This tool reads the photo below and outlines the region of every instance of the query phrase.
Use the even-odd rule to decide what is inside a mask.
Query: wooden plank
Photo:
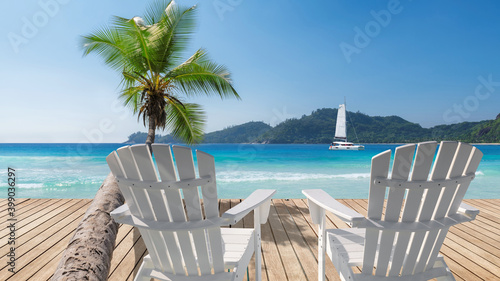
[[[45,213],[50,211],[58,207],[59,205],[67,203],[66,201],[56,200],[58,201],[52,202],[43,200],[31,209],[24,212],[16,212],[16,229],[18,230],[35,220],[40,213]],[[9,234],[9,229],[3,227],[0,231],[0,239],[2,239]]]
[[[483,249],[495,255],[500,258],[500,243],[498,241],[487,236],[481,231],[477,231],[476,227],[474,229],[467,227],[467,225],[462,224],[453,227],[453,233],[461,237],[463,237],[475,245],[477,245]]]
[[[497,233],[499,232],[498,229],[500,229],[496,226],[492,226],[484,222],[484,219],[483,219],[481,214],[475,218],[477,219],[470,222],[469,223],[470,225],[475,227],[477,229],[482,229],[483,231],[485,230],[487,231],[487,235],[495,239],[497,239],[497,241],[500,241],[500,234]]]
[[[488,200],[482,199],[467,199],[463,201],[465,202],[469,202],[467,203],[472,206],[477,206],[475,207],[479,208],[491,211],[491,212],[496,213],[500,212],[500,207],[495,205],[495,203]]]
[[[41,280],[50,280],[50,279],[53,275],[53,271],[42,270],[45,268],[56,268],[60,261],[62,257],[64,250],[63,250],[56,256],[49,261],[38,271],[27,280],[32,280],[36,281]],[[80,202],[84,202],[86,203],[84,208],[80,208],[81,213],[82,218],[84,214],[91,202],[91,200],[85,199],[79,199]],[[80,222],[80,217],[76,220]]]
[[[138,267],[136,271],[135,268],[136,266],[142,264],[143,257],[147,251],[144,242],[140,236],[139,230],[132,228],[128,229],[123,227],[123,232],[127,234],[121,242],[114,248],[119,251],[116,256],[116,262],[115,259],[115,254],[113,254],[112,265],[113,270],[110,274],[108,278],[109,281],[114,280],[124,280],[128,278],[133,272],[137,273]]]
[[[318,274],[317,260],[315,260],[314,255],[301,234],[300,230],[296,224],[293,217],[290,214],[287,208],[286,203],[288,201],[281,199],[274,199],[279,204],[275,204],[276,209],[277,213],[292,247],[295,254],[300,262],[296,266],[300,265],[306,276],[307,280],[313,280],[317,278]]]
[[[58,222],[47,226],[46,230],[42,230],[39,233],[39,228],[37,228],[33,231],[31,231],[21,240],[25,241],[26,240],[35,244],[36,242],[29,239],[35,237],[35,239],[42,237],[50,237],[56,232],[60,229],[68,227],[68,223],[69,224],[74,221],[74,216],[68,216],[67,213],[74,214],[77,218],[75,220],[79,222],[85,213],[92,201],[88,199],[80,199],[78,203],[65,210],[59,215],[53,218]],[[63,251],[60,254],[51,260],[45,265],[44,265],[43,269],[48,268],[53,268],[53,270],[39,270],[31,280],[47,280],[51,278],[62,256]],[[22,243],[21,246],[25,246]],[[39,227],[41,229],[44,227]]]
[[[113,252],[113,257],[111,261],[110,269],[108,277],[112,276],[116,269],[140,237],[139,235],[134,235],[134,233],[138,233],[133,231],[134,228],[131,226],[122,224],[119,229],[117,234],[117,238],[115,244],[115,248]]]
[[[29,226],[21,228],[20,230],[16,231],[16,247],[18,248],[25,244],[33,238],[42,235],[50,235],[51,231],[54,231],[60,227],[60,225],[65,225],[64,223],[69,222],[67,214],[76,212],[83,215],[91,201],[83,199],[77,199],[74,204],[67,204],[68,208],[57,208],[58,213],[54,215],[52,213],[50,218],[44,221],[37,218],[38,224],[30,224]],[[0,248],[0,256],[3,258],[9,251],[9,245],[3,245]],[[0,261],[2,265],[4,264],[0,257]]]
[[[477,202],[481,204],[481,206],[483,206],[494,211],[495,212],[500,212],[500,207],[498,201],[498,199],[468,199],[464,200],[466,203],[469,202],[468,204],[473,205]]]
[[[266,274],[269,281],[275,281],[282,280],[286,279],[286,275],[278,248],[271,227],[269,219],[268,222],[261,227],[263,260],[264,262]],[[272,201],[271,210],[273,209],[274,200]],[[264,271],[263,274],[264,277]]]
[[[303,270],[299,265],[299,261],[292,247],[291,243],[281,222],[276,209],[280,202],[273,200],[273,203],[270,209],[269,221],[274,238],[275,242],[277,245],[280,257],[283,263],[284,268],[286,275],[289,280],[307,280]],[[277,280],[281,280],[282,278]]]
[[[21,248],[17,253],[19,258],[18,262],[19,268],[16,267],[16,274],[7,278],[2,274],[0,274],[0,280],[26,280],[38,271],[44,269],[45,264],[63,251],[67,246],[71,237],[80,221],[81,215],[69,214],[67,215],[73,217],[73,221],[65,227],[60,229],[55,233],[49,237],[39,236],[42,241],[36,245],[38,241],[34,239],[31,240],[34,246],[33,248],[29,247]]]
[[[309,210],[307,206],[302,200],[298,199],[292,199],[285,202],[285,203],[297,226],[298,227],[303,238],[306,242],[309,248],[313,255],[316,264],[318,260],[318,240],[317,225],[313,224],[309,214]],[[325,273],[327,280],[333,281],[333,280],[337,281],[341,280],[336,270],[331,262],[325,262]],[[313,266],[315,267],[317,273],[318,266],[317,264]],[[316,280],[317,277],[315,277],[310,280]]]
[[[146,246],[143,239],[139,238],[128,253],[122,260],[122,261],[109,278],[108,281],[114,281],[133,280],[138,271],[139,268],[142,263],[143,258],[147,252]],[[138,234],[133,235],[139,235],[137,229],[132,230]]]
[[[310,220],[306,199],[273,200],[270,221],[262,226],[263,280],[316,280],[316,276],[310,277],[317,268],[317,227]],[[91,200],[68,200],[40,199],[33,202],[47,206],[55,202],[61,201],[58,207],[49,212],[31,213],[33,223],[26,227],[19,241],[20,245],[18,254],[23,254],[17,262],[21,267],[19,273],[13,276],[5,268],[0,271],[0,280],[48,280],[59,263],[62,252]],[[500,204],[500,200],[469,200],[465,203],[484,209],[478,216],[479,224],[466,223],[455,226],[450,229],[441,251],[457,280],[500,280],[500,266],[496,262],[500,256],[500,247],[498,233],[500,228],[486,222],[485,214],[491,214],[491,210],[495,208],[492,204]],[[109,281],[133,280],[147,250],[137,231],[128,226],[121,226],[118,233]],[[362,214],[366,214],[367,200],[338,200]],[[340,280],[331,262],[326,262],[326,275],[328,280]],[[334,228],[336,223],[345,228],[345,223],[341,222],[331,213],[327,221],[328,228]],[[231,200],[218,200],[221,213],[231,207]],[[253,227],[253,218],[249,215],[243,219],[243,227]],[[288,272],[290,267],[297,267],[302,275],[294,276]],[[250,275],[253,281],[253,270],[251,266]],[[50,218],[51,211],[57,214]],[[312,268],[302,270],[306,266]],[[359,273],[359,268],[354,269]],[[234,204],[239,200],[234,200]]]
[[[467,280],[480,280],[478,279],[487,280],[494,280],[498,278],[486,271],[482,268],[476,264],[471,262],[467,257],[465,257],[446,244],[443,244],[441,248],[440,253],[444,256],[447,263],[451,260],[459,264],[466,265],[467,271],[461,270],[460,272],[460,268],[454,267],[455,270],[459,271],[458,275]],[[468,272],[473,274],[466,274]],[[467,275],[461,275],[465,274]]]
[[[133,269],[129,276],[126,280],[127,281],[134,281],[138,271],[141,265],[141,263],[137,263]],[[139,260],[142,260],[148,253],[146,249],[145,251],[142,256],[141,256]],[[153,281],[160,281],[162,280],[154,279],[150,279]],[[120,280],[115,280],[118,281]]]
[[[32,204],[36,204],[36,202],[41,199],[29,199],[25,198],[17,199],[17,197],[15,202],[16,206],[16,213],[19,211],[24,210],[28,206]],[[7,199],[2,199],[2,202],[0,202],[0,219],[1,219],[8,216],[9,214],[7,211],[8,207],[9,208]]]
[[[448,256],[450,253],[446,247],[444,253],[442,248],[440,253],[444,256],[445,261],[450,268],[451,271],[456,279],[458,280],[460,279],[468,281],[471,280],[481,280],[481,276],[475,274],[469,269],[465,265],[458,262]]]
[[[53,276],[53,272],[44,270],[46,268],[56,268],[60,261],[63,255],[63,251],[62,251],[57,255],[55,256],[46,263],[43,267],[30,277],[26,280],[31,280],[35,281],[42,280],[46,280],[48,281]]]
[[[497,276],[500,276],[500,268],[498,264],[499,259],[495,256],[488,253],[477,246],[470,243],[459,238],[452,233],[448,233],[447,237],[445,240],[446,245],[453,249],[457,252],[468,258],[472,262],[480,266],[486,270]]]
[[[500,218],[498,215],[500,212],[500,210],[487,204],[482,203],[482,201],[478,200],[472,200],[470,205],[475,207],[479,209],[482,214],[481,218],[482,217],[486,218],[489,220],[494,223],[500,223]]]

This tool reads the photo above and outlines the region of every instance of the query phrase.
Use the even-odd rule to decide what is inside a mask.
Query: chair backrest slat
[[[443,141],[440,145],[430,177],[432,181],[446,180],[448,174],[458,146],[458,142]],[[416,263],[414,271],[416,273],[422,272],[425,268],[431,258],[431,251],[439,244],[438,242],[440,230],[431,230],[426,233],[416,233],[414,240],[415,240],[414,245],[417,245],[417,241],[421,243],[421,250],[420,259]],[[418,217],[418,221],[427,221],[431,220],[433,215],[438,207],[438,202],[443,189],[443,186],[431,189],[428,189],[424,194],[422,207]],[[406,274],[409,274],[410,270],[414,269],[408,266],[402,271]]]
[[[211,182],[202,188],[203,204],[205,215],[208,218],[219,217],[218,204],[218,199],[216,186],[215,169],[215,164],[213,156],[201,151],[197,151],[196,155],[197,155],[198,166],[199,176],[202,177],[208,176],[211,177]]]
[[[158,181],[158,177],[149,148],[145,145],[134,145],[130,147],[142,179],[143,181]],[[147,231],[152,241],[161,264],[162,270],[168,272],[172,272],[172,262],[165,243],[165,239],[160,231],[141,230],[142,233]],[[149,200],[151,208],[157,221],[169,221],[168,211],[161,190],[143,190]],[[136,189],[138,193],[142,193],[140,189]]]
[[[435,154],[437,146],[437,142],[428,142],[424,143],[420,143],[418,146],[416,155],[410,180],[415,181],[424,181],[428,179],[430,170]],[[401,221],[406,222],[412,222],[416,220],[422,203],[423,190],[409,190],[406,199],[402,217]]]
[[[194,163],[191,149],[187,147],[177,146],[173,146],[173,151],[175,158],[180,180],[187,180],[196,178]],[[198,262],[198,265],[202,274],[209,274],[211,269],[208,248],[207,237],[205,230],[196,230],[191,232],[194,242],[196,250]],[[202,217],[200,197],[197,186],[185,188],[182,189],[184,197],[185,204],[189,221],[194,221],[203,219]],[[189,273],[190,270],[197,271],[198,269],[195,263],[191,264],[186,263],[186,267]]]
[[[372,159],[372,165],[368,211],[368,218],[377,221],[400,222],[404,228],[405,222],[410,226],[416,222],[433,220],[456,214],[460,204],[470,183],[470,179],[463,181],[449,179],[473,174],[476,170],[483,154],[477,149],[465,143],[447,142],[441,142],[433,167],[432,166],[437,146],[437,142],[427,142],[418,144],[414,158],[415,145],[407,145],[396,148],[392,170],[391,180],[401,180],[400,184],[392,184],[388,193],[385,214],[382,219],[382,213],[387,182],[382,181],[387,177],[387,170],[390,159],[390,151],[383,152]],[[388,276],[393,277],[409,275],[420,273],[433,266],[449,228],[408,231],[380,230],[368,227],[366,233],[362,273],[366,275]],[[421,184],[427,180],[432,180],[432,184]],[[408,189],[416,184],[418,188]],[[432,167],[432,171],[429,177],[429,172]]]
[[[132,213],[145,219],[154,220],[154,213],[145,190],[139,188],[129,187],[131,199],[126,197],[125,198],[127,202],[135,199],[135,208],[131,209],[129,208]],[[128,179],[138,180],[142,180],[135,158],[130,147],[126,146],[118,149],[117,151],[120,161]],[[144,229],[140,229],[141,234],[155,266],[161,267],[158,269],[164,270],[168,270],[168,264],[164,266],[152,239],[157,240],[151,236],[151,231]]]
[[[198,164],[199,177],[211,176],[210,183],[206,184],[202,189],[203,204],[205,215],[207,219],[214,218],[219,216],[218,199],[216,186],[215,167],[214,157],[213,156],[201,151],[197,151],[196,153]],[[208,233],[209,245],[212,246],[210,251],[211,257],[210,257],[213,262],[214,272],[222,272],[224,269],[224,263],[222,258],[223,254],[222,238],[220,228],[208,228]]]
[[[187,231],[176,233],[169,232],[164,234],[166,244],[168,248],[174,270],[176,274],[181,274],[184,270],[184,264],[185,262],[181,250],[187,252],[192,252],[191,242]],[[171,150],[169,145],[159,144],[152,144],[153,153],[155,157],[158,168],[158,171],[162,181],[176,181],[177,177],[175,171]],[[183,205],[180,190],[174,189],[166,189],[164,190],[171,222],[186,222],[186,217]],[[176,238],[179,243],[178,245],[176,242]]]
[[[370,184],[369,192],[368,213],[368,218],[373,219],[381,219],[382,215],[383,208],[385,195],[385,191],[384,187],[376,183],[375,184],[371,179]],[[371,167],[371,173],[372,177],[378,177],[387,178],[390,163],[391,151],[387,150],[388,151],[383,152],[372,158]]]
[[[392,275],[400,272],[404,274],[408,272],[412,272],[415,267],[416,262],[422,246],[422,241],[425,237],[425,232],[419,232],[410,237],[409,233],[402,234],[400,233],[397,243],[407,244],[408,249],[399,249],[406,255],[400,260],[395,260],[394,267],[391,271]],[[437,146],[437,142],[425,142],[418,145],[416,156],[414,162],[410,180],[420,181],[428,179],[431,167],[435,154]],[[409,190],[406,199],[401,222],[413,222],[417,221],[420,210],[422,206],[422,202],[424,191],[422,190]],[[400,261],[404,261],[402,269],[399,267]],[[398,253],[398,259],[402,254]]]
[[[170,146],[166,145],[153,144],[152,146],[158,168],[159,173],[162,181],[177,181],[177,177],[175,171],[172,154],[171,151]],[[183,206],[180,190],[174,189],[166,189],[164,190],[166,197],[170,216],[173,222],[182,222],[186,221],[186,215]]]
[[[385,195],[386,191],[384,186],[378,184],[371,180],[370,183],[368,210],[368,218],[373,219],[380,219],[382,215]],[[362,272],[367,275],[371,275],[373,270],[379,234],[379,231],[374,229],[366,229],[366,237],[363,261],[363,265]],[[372,158],[371,171],[372,179],[375,177],[380,177],[387,178],[391,156],[391,150],[385,151]]]
[[[173,154],[169,145],[153,144],[152,148],[158,169],[158,174],[151,153],[147,145],[138,145],[124,147],[110,154],[107,159],[110,168],[115,176],[138,181],[130,183],[125,181],[119,182],[120,187],[125,197],[130,211],[133,215],[144,219],[165,222],[176,222],[197,221],[205,219],[202,215],[200,195],[198,191],[198,186],[190,186],[179,189],[173,188],[167,188],[167,183],[164,189],[150,189],[151,182],[158,182],[160,177],[162,182],[182,181],[196,179],[196,173],[191,148],[173,146]],[[156,268],[161,271],[183,276],[187,275],[191,276],[208,275],[224,271],[222,239],[219,226],[215,225],[206,229],[181,230],[183,231],[165,230],[160,231],[141,228],[139,229],[151,257]],[[202,193],[205,204],[204,208],[207,218],[215,218],[219,216],[215,175],[215,166],[213,156],[201,152],[197,152],[199,176],[210,176],[206,185],[202,186]],[[178,178],[174,164],[174,157],[177,168]]]
[[[471,156],[471,152],[473,152],[473,148],[471,145],[464,143],[459,143],[455,154],[451,163],[447,178],[451,178],[464,175],[467,165]],[[457,192],[460,185],[451,183],[444,187],[436,210],[433,219],[439,219],[449,214],[450,207]],[[446,237],[449,228],[444,228],[435,234],[436,238],[428,259],[427,262],[422,261],[417,267],[418,270],[425,270],[432,267],[438,255],[440,249]],[[460,184],[464,187],[468,189],[469,183],[464,184]],[[431,247],[430,244],[425,246]],[[465,193],[466,190],[462,191]]]
[[[391,178],[398,180],[408,180],[411,168],[415,150],[416,144],[408,144],[410,145],[401,146],[396,149],[393,164]],[[399,221],[402,205],[405,193],[405,190],[401,188],[390,188],[388,197],[387,202],[386,213],[385,211],[384,221],[388,221],[395,222]]]
[[[415,150],[415,144],[411,144],[398,147],[395,152],[391,176],[392,179],[401,180],[407,180],[409,175]],[[378,276],[385,276],[387,272],[391,253],[393,249],[395,233],[390,231],[381,231],[381,236],[378,257],[376,267],[377,268],[375,274]],[[403,200],[405,194],[405,190],[400,188],[389,188],[389,190],[384,219],[383,221],[398,222]]]
[[[117,176],[115,177],[120,177],[127,178],[126,174],[124,170],[118,157],[118,155],[116,151],[114,151],[108,155],[106,159],[107,162],[113,175]],[[123,186],[120,185],[120,190],[124,196],[124,197],[130,199],[127,203],[129,207],[129,209],[133,210],[137,210],[138,208],[136,206],[137,204],[131,193],[131,191],[129,187]]]
[[[447,176],[447,178],[462,176],[466,165],[469,159],[472,146],[468,144],[463,143],[459,143],[456,153]],[[434,219],[438,219],[442,218],[446,215],[448,211],[457,188],[457,184],[450,184],[447,186],[445,186],[440,199],[439,205],[434,216]]]
[[[430,179],[434,181],[442,180],[446,179],[447,174],[455,153],[458,143],[456,142],[441,142],[431,174]],[[419,216],[419,221],[427,221],[431,219],[435,211],[438,200],[442,191],[442,187],[438,187],[440,188],[428,189],[426,193],[422,209]]]
[[[174,156],[176,160],[177,170],[179,174],[179,180],[185,180],[192,179],[196,178],[194,165],[192,153],[191,149],[187,147],[177,146],[172,146],[173,150]],[[186,207],[188,219],[191,221],[197,220],[201,220],[202,216],[200,200],[199,192],[197,187],[190,187],[182,190]]]
[[[413,160],[413,153],[411,153],[411,160],[407,161],[400,161],[405,167],[404,171],[407,171],[411,165],[412,167],[411,176],[410,180],[427,180],[428,175],[437,144],[433,142],[419,144],[417,150],[415,160]],[[402,233],[398,233],[396,239],[396,247],[393,247],[393,253],[388,276],[397,276],[400,274],[402,265],[406,255],[408,246],[410,243],[411,233],[407,232]],[[419,207],[422,191],[416,190],[412,190],[407,193],[402,216],[401,221],[414,221]],[[399,203],[399,211],[401,210],[403,197]],[[398,165],[396,162],[397,157],[395,157],[394,167]],[[405,189],[400,189],[400,192],[404,193]],[[392,247],[392,245],[387,245],[387,247]],[[432,157],[425,157],[429,155]],[[391,235],[395,236],[395,233]]]
[[[474,173],[477,169],[482,158],[483,154],[479,149],[473,147],[472,150],[470,159],[464,172],[464,175],[468,175]],[[456,213],[461,203],[470,184],[470,182],[467,182],[460,185],[454,198],[448,213],[449,216]]]

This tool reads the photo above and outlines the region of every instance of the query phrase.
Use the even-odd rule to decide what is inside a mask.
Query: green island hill
[[[447,125],[439,125],[429,128],[424,128],[418,124],[410,122],[398,116],[371,116],[358,112],[348,112],[347,134],[350,141],[356,141],[356,134],[360,143],[403,143],[418,142],[430,140],[453,140],[474,143],[500,143],[500,113],[495,119],[476,122],[464,122]],[[202,143],[255,143],[278,144],[323,144],[330,143],[333,139],[338,109],[324,108],[313,111],[310,115],[304,115],[300,118],[287,119],[273,127],[263,122],[257,122],[253,121],[239,125],[231,126],[219,131],[212,132],[205,134]],[[126,143],[145,143],[147,133],[137,132],[130,135]],[[156,143],[183,143],[170,135],[156,135]]]

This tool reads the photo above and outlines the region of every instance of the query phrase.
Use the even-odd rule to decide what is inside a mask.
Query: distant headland
[[[410,122],[398,116],[371,116],[358,112],[348,112],[347,132],[351,141],[363,143],[400,143],[419,142],[429,140],[453,140],[474,143],[500,143],[500,113],[495,119],[476,122],[465,122],[448,125],[439,125],[429,128],[423,128],[419,124]],[[239,125],[231,126],[221,130],[205,134],[202,143],[254,143],[277,144],[324,144],[332,142],[338,109],[324,108],[313,111],[310,115],[304,115],[300,118],[294,118],[288,119],[273,127],[263,122],[249,122]],[[146,139],[146,133],[138,132],[130,135],[126,143],[144,143]],[[156,135],[156,143],[181,143],[170,135]]]

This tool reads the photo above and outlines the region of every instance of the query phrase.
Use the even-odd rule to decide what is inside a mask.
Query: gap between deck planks
[[[49,280],[56,268],[63,251],[91,201],[87,199],[19,199],[16,210],[17,216],[16,249],[18,272],[14,275],[7,271],[6,256],[9,250],[6,244],[8,233],[5,228],[0,229],[0,280]],[[262,226],[262,272],[263,280],[317,280],[317,226],[311,223],[306,199],[273,199],[268,222]],[[500,211],[500,199],[470,199],[465,202],[481,210],[475,221],[458,225],[450,229],[441,251],[457,280],[500,280],[500,219],[497,215]],[[127,225],[121,225],[118,232],[108,281],[134,280],[133,279],[147,251],[138,231]],[[367,199],[339,199],[340,202],[365,215],[367,206]],[[330,213],[327,213],[327,228],[347,228],[346,224]],[[241,199],[220,199],[219,204],[221,214],[241,202]],[[326,267],[327,280],[340,280],[331,262],[327,258]],[[253,227],[253,213],[251,213],[233,227]],[[0,217],[6,221],[7,215],[4,199],[0,199]],[[254,281],[254,262],[252,258],[249,268],[250,280]]]

